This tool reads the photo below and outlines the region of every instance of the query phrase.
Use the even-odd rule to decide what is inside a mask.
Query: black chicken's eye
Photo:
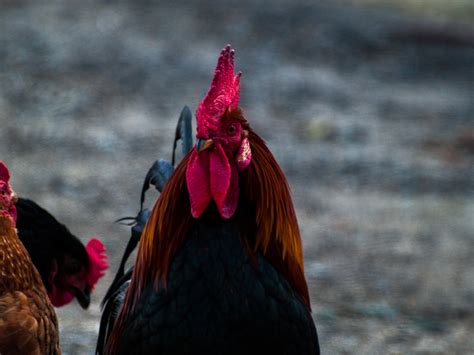
[[[5,195],[5,190],[0,190],[0,193],[2,196]]]
[[[236,129],[235,125],[230,125],[227,130],[227,132],[229,135],[233,135],[235,133]]]

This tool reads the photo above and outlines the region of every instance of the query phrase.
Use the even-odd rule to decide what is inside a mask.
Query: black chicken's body
[[[167,287],[156,292],[151,284],[143,292],[132,313],[127,316],[127,322],[116,348],[119,354],[219,354],[319,354],[318,338],[311,313],[283,276],[272,267],[262,254],[257,253],[255,260],[250,259],[248,250],[241,241],[239,228],[235,222],[225,220],[215,224],[205,220],[199,220],[192,229],[186,241],[171,263]],[[123,288],[115,295],[122,298],[128,284],[126,280]]]

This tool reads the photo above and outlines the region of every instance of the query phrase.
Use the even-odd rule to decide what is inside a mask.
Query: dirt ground
[[[99,303],[115,272],[129,235],[128,228],[113,223],[116,218],[137,214],[142,180],[156,158],[170,158],[173,133],[180,109],[187,104],[193,111],[207,91],[219,50],[229,41],[236,49],[237,68],[243,71],[241,105],[253,128],[266,139],[290,181],[304,242],[305,264],[323,354],[470,354],[474,348],[474,76],[474,21],[445,17],[429,17],[385,7],[351,5],[351,1],[201,1],[190,4],[180,1],[104,1],[1,1],[0,6],[0,158],[10,166],[13,186],[19,194],[42,204],[84,241],[96,234],[106,243],[111,259],[111,269],[96,290],[91,307],[85,312],[76,304],[58,310],[64,354],[93,354],[98,327]]]

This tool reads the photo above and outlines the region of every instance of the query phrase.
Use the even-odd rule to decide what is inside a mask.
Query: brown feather
[[[310,302],[308,289],[304,274],[303,252],[301,238],[288,184],[283,172],[265,143],[256,133],[249,129],[249,137],[252,153],[252,162],[247,170],[241,174],[240,179],[244,189],[241,193],[242,203],[246,203],[246,208],[241,210],[251,211],[251,207],[255,208],[255,216],[247,216],[246,223],[255,224],[255,231],[249,231],[255,235],[255,250],[261,251],[275,268],[282,273],[302,299],[308,308],[310,308]]]
[[[28,253],[19,239],[11,220],[0,216],[0,335],[0,354],[5,355],[22,354],[60,354],[57,318],[39,274],[34,266]]]

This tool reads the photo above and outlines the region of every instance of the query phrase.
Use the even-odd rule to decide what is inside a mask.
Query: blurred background
[[[129,228],[114,223],[114,219],[137,214],[142,181],[149,167],[158,158],[170,159],[175,126],[182,107],[187,104],[193,112],[207,91],[220,49],[228,42],[236,48],[236,67],[243,71],[240,105],[254,129],[267,141],[290,182],[304,243],[305,265],[323,354],[468,354],[474,350],[474,68],[474,2],[467,0],[216,1],[48,1],[0,1],[0,157],[10,167],[13,186],[20,196],[33,198],[85,241],[94,234],[104,240],[111,258],[111,269],[100,282],[89,309],[84,311],[76,304],[58,309],[63,354],[93,354],[102,298],[113,277],[129,235]],[[156,194],[145,201],[151,207]]]

